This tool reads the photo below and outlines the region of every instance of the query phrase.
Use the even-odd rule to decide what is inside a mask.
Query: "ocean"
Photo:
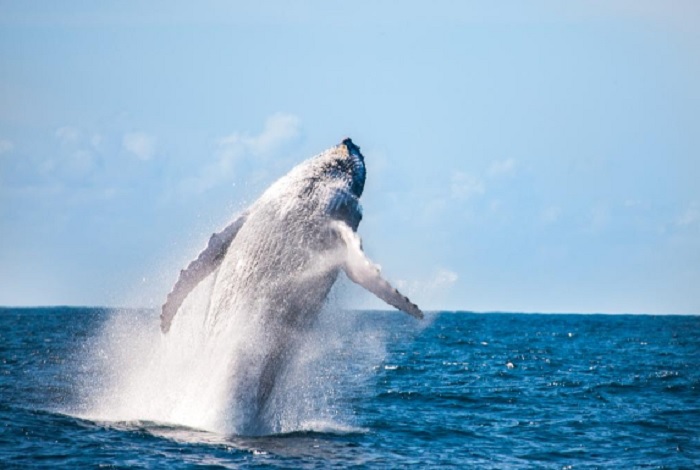
[[[140,376],[133,371],[151,340],[136,344],[132,338],[158,328],[158,311],[55,307],[49,308],[0,308],[0,468],[420,468],[536,468],[569,469],[608,468],[700,468],[700,316],[595,315],[437,312],[420,322],[399,312],[355,311],[324,311],[314,333],[301,348],[306,352],[285,382],[286,423],[279,434],[255,437],[227,435],[174,422],[153,421],[134,406],[131,417],[111,409],[124,384]],[[128,395],[118,403],[140,401],[138,396]]]

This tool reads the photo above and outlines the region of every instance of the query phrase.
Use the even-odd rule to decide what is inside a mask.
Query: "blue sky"
[[[608,1],[572,2],[393,2],[203,2],[0,2],[0,305],[160,305],[182,266],[197,254],[211,232],[220,228],[293,165],[350,136],[361,146],[369,167],[361,232],[366,250],[388,277],[425,309],[492,311],[700,313],[700,4],[693,1]],[[355,306],[379,306],[362,295]]]

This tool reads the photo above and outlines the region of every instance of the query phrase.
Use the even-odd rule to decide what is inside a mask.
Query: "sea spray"
[[[361,429],[352,402],[366,394],[385,355],[386,345],[385,333],[375,329],[360,316],[350,315],[339,307],[334,295],[331,300],[322,310],[317,321],[296,341],[278,380],[265,415],[255,428],[246,427],[246,398],[231,393],[232,389],[243,390],[256,378],[244,373],[255,355],[239,353],[248,347],[255,351],[255,341],[263,341],[263,336],[236,336],[235,331],[222,331],[212,336],[206,336],[201,325],[197,325],[193,315],[183,315],[181,327],[164,336],[159,330],[155,312],[140,310],[114,310],[101,332],[86,345],[85,368],[90,370],[82,386],[82,403],[77,414],[91,420],[110,422],[150,422],[189,427],[226,435],[277,434],[300,431],[351,432]],[[187,311],[195,301],[206,302],[206,298],[196,293],[183,307]]]

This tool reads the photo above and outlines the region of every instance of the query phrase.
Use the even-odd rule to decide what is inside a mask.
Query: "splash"
[[[253,400],[256,363],[263,357],[255,357],[256,343],[264,341],[264,333],[252,325],[236,329],[231,325],[213,336],[191,312],[209,303],[207,288],[213,280],[207,280],[183,303],[183,321],[167,335],[160,333],[156,312],[132,310],[114,311],[99,335],[86,346],[89,379],[81,385],[83,402],[76,414],[85,419],[107,422],[155,422],[208,431],[224,435],[258,435],[291,433],[301,431],[344,433],[361,431],[351,404],[352,398],[365,394],[372,383],[376,369],[385,357],[385,332],[373,329],[361,316],[343,311],[333,295],[320,314],[318,319],[296,342],[294,350],[290,351],[267,407],[269,413],[252,422],[245,406]]]

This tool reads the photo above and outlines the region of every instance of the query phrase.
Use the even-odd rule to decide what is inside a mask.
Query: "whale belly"
[[[295,221],[276,216],[260,209],[247,222],[231,245],[216,275],[207,319],[209,330],[239,338],[231,345],[237,366],[232,370],[231,393],[240,420],[237,426],[255,433],[250,427],[267,420],[260,419],[260,414],[270,412],[267,406],[276,384],[283,375],[299,340],[315,320],[340,270],[344,245],[329,227],[328,217],[307,216]],[[257,338],[254,345],[247,338]]]

